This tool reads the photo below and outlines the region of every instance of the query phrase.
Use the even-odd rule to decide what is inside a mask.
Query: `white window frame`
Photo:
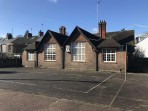
[[[47,61],[56,61],[56,44],[52,44],[48,43],[44,45],[44,60]],[[49,54],[49,52],[50,52],[50,53]]]
[[[103,48],[102,51],[102,58],[103,62],[116,62],[116,49],[114,48]],[[114,59],[114,60],[113,61],[113,59]]]
[[[72,61],[81,62],[85,62],[85,43],[83,42],[72,42],[71,45],[72,49],[71,47],[71,51],[72,53],[71,52],[72,57]]]
[[[34,52],[29,51],[27,55],[28,55],[28,61],[34,61]]]

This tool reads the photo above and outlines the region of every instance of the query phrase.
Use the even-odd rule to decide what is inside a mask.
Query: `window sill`
[[[56,60],[45,60],[45,62],[56,62]]]
[[[27,60],[30,62],[34,62],[34,60]]]
[[[86,63],[86,61],[71,61],[73,62],[82,63]]]
[[[117,62],[104,62],[104,61],[101,63],[110,64],[117,64]]]

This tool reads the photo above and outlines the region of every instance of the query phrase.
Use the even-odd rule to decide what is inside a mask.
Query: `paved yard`
[[[108,73],[94,72],[88,71],[90,72],[67,71],[40,69],[13,68],[7,69],[0,69],[0,108],[3,111],[14,111],[13,108],[17,111],[25,111],[29,110],[34,111],[32,110],[39,111],[97,111],[118,111],[122,110],[137,111],[148,111],[148,75],[138,74],[128,74],[126,83],[124,80],[124,76],[116,73]]]

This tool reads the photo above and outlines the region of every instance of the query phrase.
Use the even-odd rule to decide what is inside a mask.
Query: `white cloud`
[[[49,2],[56,3],[59,1],[57,0],[48,0]]]
[[[98,32],[98,28],[93,28],[92,31],[92,33],[97,33]]]
[[[7,36],[5,35],[0,35],[0,38],[5,38]]]

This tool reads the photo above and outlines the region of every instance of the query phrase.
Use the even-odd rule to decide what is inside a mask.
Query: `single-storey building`
[[[106,22],[104,21],[100,21],[99,24],[98,34],[92,34],[85,30],[77,26],[75,28],[73,31],[70,36],[66,36],[66,27],[62,26],[59,33],[48,30],[44,36],[39,40],[34,41],[33,44],[28,45],[24,50],[23,52],[22,59],[23,66],[27,67],[31,67],[52,68],[68,69],[77,70],[86,70],[107,71],[125,71],[127,63],[127,57],[128,53],[127,52],[132,50],[126,50],[128,46],[132,45],[134,41],[134,31],[132,30],[123,30],[115,32],[106,32]]]

